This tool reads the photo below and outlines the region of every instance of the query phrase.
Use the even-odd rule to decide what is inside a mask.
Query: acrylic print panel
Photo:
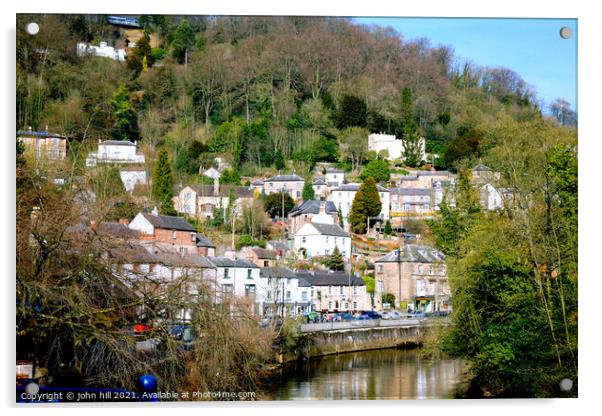
[[[16,71],[16,399],[18,403],[224,401],[577,397],[577,19],[367,18],[363,17],[17,14]]]

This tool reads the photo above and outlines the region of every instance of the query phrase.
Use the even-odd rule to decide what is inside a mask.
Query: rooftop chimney
[[[159,212],[156,206],[155,206],[151,212],[152,215],[157,216],[159,215]]]

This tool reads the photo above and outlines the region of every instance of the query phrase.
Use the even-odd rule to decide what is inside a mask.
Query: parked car
[[[408,318],[426,318],[426,314],[424,312],[420,311],[411,311],[413,312],[409,312],[407,315]]]
[[[373,318],[371,318],[367,315],[358,314],[352,319],[357,320],[370,320]]]
[[[347,312],[337,313],[337,320],[342,321],[347,321],[353,319],[353,315],[351,313]]]
[[[383,312],[382,317],[382,319],[388,319],[386,320],[395,319],[402,319],[402,316],[398,311],[392,310],[388,311]]]
[[[435,311],[427,314],[427,316],[440,317],[444,317],[449,316],[450,312],[446,310],[441,310],[439,311]]]
[[[381,319],[381,315],[375,311],[362,311],[357,315],[362,316],[367,316],[369,320],[370,319]]]

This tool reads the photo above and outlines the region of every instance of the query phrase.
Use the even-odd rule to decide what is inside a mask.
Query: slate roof
[[[473,171],[493,171],[490,168],[482,164],[479,164],[472,168]]]
[[[326,171],[326,173],[344,173],[344,170],[335,168],[327,168]]]
[[[128,146],[136,146],[136,144],[131,142],[127,140],[107,140],[102,142],[98,144],[101,145],[109,145]]]
[[[251,185],[260,186],[258,185],[262,185],[265,183],[261,180],[255,179],[257,180],[252,181]]]
[[[376,260],[375,263],[383,263],[394,262],[392,263],[403,262],[431,263],[445,261],[445,255],[441,252],[431,247],[417,244],[405,244],[402,252],[399,254],[398,250],[394,250],[386,255]]]
[[[210,239],[199,233],[197,233],[196,236],[196,246],[199,247],[204,247],[215,248],[215,246]]]
[[[300,182],[304,182],[304,179],[299,176],[295,174],[291,175],[277,175],[266,180],[265,182],[292,182],[296,181]]]
[[[126,225],[121,223],[109,222],[101,222],[98,226],[98,234],[105,236],[108,236],[120,238],[139,238],[140,231],[131,229]]]
[[[144,218],[148,220],[154,227],[162,229],[176,230],[185,231],[196,232],[195,228],[185,219],[181,217],[174,216],[158,215],[143,213]]]
[[[298,280],[298,287],[310,287],[312,286],[310,282],[308,281],[303,277],[299,277]]]
[[[234,259],[234,260],[224,256],[220,257],[208,256],[205,258],[212,264],[216,267],[235,268],[260,268],[256,264],[248,260],[239,258]]]
[[[233,189],[235,194],[236,198],[253,198],[253,190],[246,186],[226,185],[219,185],[219,196],[224,197],[229,197],[230,189]],[[214,196],[214,187],[211,183],[210,185],[189,185],[179,186],[175,188],[175,194],[177,195],[187,186],[191,188],[197,192],[197,196],[207,196],[211,197]]]
[[[312,184],[313,185],[315,186],[326,185],[326,182],[324,180],[320,179],[317,179],[313,181]]]
[[[450,172],[448,171],[418,171],[417,175],[420,176],[435,176],[450,175]]]
[[[334,224],[314,223],[312,221],[311,225],[321,234],[324,235],[340,237],[350,237],[349,234],[344,231],[338,224]]]
[[[334,191],[358,191],[361,184],[357,183],[351,183],[349,184],[345,184],[341,185],[333,190]],[[379,184],[375,184],[379,192],[388,192],[390,191]]]
[[[296,216],[304,214],[318,214],[319,212],[320,205],[322,201],[313,200],[305,201],[291,210],[289,214],[291,216]],[[325,209],[327,214],[333,214],[338,212],[336,207],[333,201],[323,201],[325,204]]]
[[[264,278],[297,278],[297,274],[291,270],[287,268],[283,267],[265,267],[260,270],[260,276]]]
[[[413,196],[430,196],[431,194],[431,190],[429,189],[425,189],[405,188],[395,188],[391,189],[391,195]]]
[[[268,245],[269,244],[277,250],[287,250],[288,248],[285,242],[284,242],[277,240],[272,240],[268,241]]]
[[[301,272],[296,274],[300,280],[303,279],[312,286],[365,286],[365,284],[361,278],[354,275],[349,275],[343,272],[316,272],[312,273],[306,272]]]
[[[25,137],[23,138],[32,137],[57,138],[66,139],[67,139],[67,137],[59,134],[51,133],[50,133],[46,131],[18,131],[17,133],[17,137]]]

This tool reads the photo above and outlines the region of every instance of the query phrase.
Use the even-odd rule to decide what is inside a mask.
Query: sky
[[[393,27],[402,34],[405,40],[420,38],[430,39],[431,46],[448,45],[453,48],[455,57],[461,61],[469,60],[480,66],[502,66],[514,70],[535,90],[538,98],[543,100],[546,107],[557,98],[562,98],[569,102],[573,109],[577,110],[577,19],[536,19],[464,18],[421,18],[364,17],[353,19],[358,23]],[[572,29],[573,36],[564,40],[559,33],[561,28],[566,26]]]

